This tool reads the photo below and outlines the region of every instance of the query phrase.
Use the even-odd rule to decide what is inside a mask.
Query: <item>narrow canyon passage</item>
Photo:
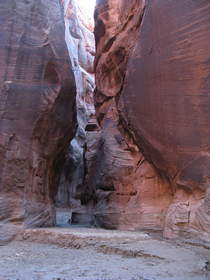
[[[209,69],[208,63],[198,77],[197,73],[198,61],[203,65],[203,61],[208,61],[209,42],[206,38],[205,31],[209,21],[205,14],[210,8],[206,3],[196,4],[189,0],[186,5],[190,10],[182,9],[182,4],[163,4],[161,0],[152,4],[145,1],[97,1],[95,11],[95,17],[93,21],[93,11],[87,11],[92,5],[82,1],[64,1],[65,11],[66,41],[73,66],[77,88],[77,115],[78,125],[76,135],[72,141],[66,159],[60,182],[56,201],[58,224],[74,224],[86,226],[94,226],[109,229],[157,231],[170,238],[194,236],[209,241],[209,183],[208,179],[209,153],[205,151],[209,144],[209,131],[206,125],[210,117],[205,109],[203,101],[193,101],[197,91],[209,101],[208,86],[204,81]],[[184,31],[190,19],[191,12],[196,13],[202,9],[204,19],[196,30],[193,25],[191,31]],[[159,13],[160,8],[168,16],[170,10],[173,9],[173,25],[165,27],[164,20]],[[192,45],[185,44],[184,36],[190,36]],[[202,30],[202,39],[190,35]],[[196,43],[201,51],[200,58],[196,53]],[[156,34],[156,28],[160,28],[160,34]],[[175,48],[171,42],[181,47]],[[153,49],[153,44],[158,44],[157,48]],[[195,123],[200,123],[201,131]],[[200,87],[195,81],[200,80]],[[153,18],[158,22],[155,26]],[[159,72],[162,77],[158,79]],[[187,71],[187,66],[192,70]],[[192,91],[192,96],[188,94]]]
[[[70,224],[89,225],[93,225],[93,209],[87,207],[83,202],[84,198],[82,192],[86,192],[85,179],[87,171],[87,150],[89,147],[88,139],[94,140],[95,132],[99,129],[95,113],[95,107],[93,97],[95,86],[94,61],[95,55],[95,40],[93,32],[94,30],[94,18],[95,0],[87,1],[80,0],[78,1],[64,1],[64,7],[66,34],[66,41],[76,81],[77,95],[76,101],[77,115],[77,129],[75,137],[72,140],[66,158],[59,185],[56,199],[57,215],[57,225],[64,226],[69,226]]]
[[[91,1],[73,0],[21,1],[14,0],[8,4],[0,3],[3,41],[0,49],[2,56],[1,70],[0,161],[0,219],[3,237],[8,230],[10,239],[23,228],[54,226],[60,224],[80,224],[110,229],[143,231],[157,231],[166,238],[191,237],[210,241],[209,188],[209,138],[209,53],[210,45],[208,33],[209,20],[208,15],[210,7],[208,1],[165,2],[161,0],[153,2],[145,0],[105,0]]]
[[[64,246],[78,257],[75,248],[89,249],[84,253],[95,261],[94,253],[109,265],[103,254],[112,255],[121,273],[113,279],[111,268],[104,280],[122,279],[123,271],[120,267],[123,257],[132,258],[131,267],[138,266],[137,258],[142,260],[141,267],[146,273],[128,268],[127,280],[158,279],[189,279],[202,280],[209,276],[210,208],[210,44],[209,30],[210,22],[210,0],[153,0],[13,0],[0,2],[0,161],[0,244],[12,251],[22,247],[24,259],[17,257],[14,262],[24,261],[25,254],[33,255],[33,243],[45,243],[50,253],[54,246]],[[89,271],[86,276],[98,280],[98,276]],[[0,252],[0,257],[7,257],[6,249]],[[29,253],[25,248],[21,241],[28,242]],[[173,273],[176,268],[173,264],[181,267],[180,272]],[[87,279],[81,275],[75,274],[75,279]],[[3,261],[5,272],[8,265],[7,259]],[[179,256],[187,266],[180,265]],[[16,269],[9,280],[15,279]],[[35,280],[34,267],[26,273],[34,273]],[[43,254],[40,247],[36,254]],[[149,247],[150,242],[155,248]]]
[[[74,72],[77,90],[77,117],[78,125],[76,135],[70,145],[60,182],[56,199],[57,211],[57,225],[64,226],[75,225],[94,226],[112,229],[140,230],[144,229],[162,230],[167,209],[172,198],[171,190],[168,181],[159,175],[152,164],[147,161],[127,129],[123,124],[123,120],[118,107],[119,99],[123,86],[128,58],[137,39],[138,27],[144,15],[144,6],[140,3],[132,3],[126,6],[126,12],[124,16],[123,2],[113,4],[107,9],[105,2],[98,5],[95,14],[95,23],[93,19],[93,12],[88,11],[83,1],[64,1],[65,13],[66,41]],[[100,16],[104,17],[106,12],[111,24],[101,29],[101,22],[105,24]],[[109,34],[119,33],[119,38],[109,38]],[[129,32],[130,41],[124,40]],[[97,45],[97,51],[95,56],[95,38]],[[102,44],[98,41],[102,35]],[[96,72],[96,85],[95,82],[95,70]],[[121,24],[117,23],[121,19]],[[94,31],[94,22],[96,26]],[[146,188],[148,193],[144,192]]]
[[[210,60],[210,0],[11,0],[0,2],[0,214],[0,280],[191,280],[209,280],[210,274]]]

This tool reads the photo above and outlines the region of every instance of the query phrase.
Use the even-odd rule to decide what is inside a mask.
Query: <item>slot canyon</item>
[[[210,33],[210,0],[10,0],[0,2],[0,80],[0,265],[0,280],[48,279],[61,280],[199,280],[210,279]],[[79,265],[78,272],[74,274],[70,265],[65,275],[58,271],[54,263],[61,268],[68,264]],[[35,273],[33,255],[41,262],[35,266],[38,270],[45,266],[47,271]],[[83,271],[82,262],[90,268]],[[23,269],[23,263],[28,264],[29,269]],[[41,254],[43,249],[47,257]]]

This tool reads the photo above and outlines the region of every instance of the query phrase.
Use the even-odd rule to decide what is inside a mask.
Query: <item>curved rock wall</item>
[[[133,52],[130,57],[125,84],[122,94],[122,101],[124,105],[124,115],[130,128],[134,133],[137,141],[142,147],[155,166],[168,177],[175,190],[174,201],[169,209],[165,226],[165,235],[170,237],[186,231],[192,232],[196,231],[205,238],[210,234],[210,202],[209,198],[210,182],[210,131],[209,127],[210,121],[210,87],[209,80],[210,66],[209,62],[210,56],[210,42],[209,31],[210,21],[209,17],[210,11],[209,1],[181,1],[175,2],[156,1],[148,2],[144,20]]]
[[[147,229],[163,231],[166,237],[195,235],[205,240],[210,240],[210,155],[210,110],[210,87],[209,83],[210,61],[209,17],[210,5],[208,0],[165,1],[161,0],[98,0],[95,13],[95,21],[96,57],[94,45],[93,27],[90,22],[85,20],[75,0],[18,0],[13,0],[0,3],[0,21],[2,28],[0,47],[0,146],[0,241],[3,233],[8,238],[17,232],[15,226],[49,226],[55,223],[54,203],[58,185],[57,205],[62,206],[70,206],[76,221],[93,223],[101,227],[135,230]],[[95,114],[93,94],[95,84],[94,71],[96,80],[95,101],[97,120]],[[95,69],[92,67],[95,55]]]
[[[77,114],[78,126],[76,134],[73,140],[71,141],[68,154],[66,156],[65,164],[63,170],[57,197],[57,206],[63,208],[70,208],[71,212],[80,214],[88,212],[86,206],[81,204],[81,196],[85,189],[85,179],[87,162],[85,158],[85,152],[87,148],[87,139],[92,138],[92,132],[97,128],[97,124],[94,105],[93,94],[95,86],[94,64],[95,50],[95,41],[93,31],[93,24],[90,18],[81,9],[76,0],[65,0],[63,2],[65,13],[66,36],[66,40],[70,57],[72,62],[77,88]]]
[[[0,78],[1,82],[0,87],[0,217],[1,226],[9,222],[19,226],[24,221],[27,226],[48,226],[54,224],[54,216],[53,201],[64,153],[69,144],[70,140],[73,136],[76,123],[75,114],[75,95],[76,91],[74,75],[72,71],[65,40],[65,31],[62,6],[59,0],[15,0],[11,1],[1,1],[0,8],[1,39],[0,44]]]
[[[88,182],[89,187],[95,195],[95,213],[96,223],[107,228],[134,229],[162,229],[167,209],[171,202],[172,196],[172,192],[170,187],[166,178],[157,172],[153,165],[147,160],[134,140],[128,128],[124,124],[120,112],[119,100],[124,82],[127,64],[129,57],[136,42],[145,11],[145,1],[117,1],[98,1],[95,13],[95,34],[97,50],[95,63],[96,81],[96,86],[95,99],[97,116],[102,129],[100,138],[98,141],[97,152],[92,164]]]
[[[95,34],[97,46],[95,67],[97,91],[95,95],[97,115],[102,127],[101,153],[98,160],[97,172],[93,172],[99,183],[97,188],[102,194],[106,189],[107,193],[103,203],[99,203],[101,208],[115,204],[115,209],[106,216],[109,222],[113,213],[124,213],[120,217],[124,217],[129,213],[128,206],[134,209],[128,220],[141,228],[149,223],[153,227],[157,224],[164,229],[165,237],[175,237],[181,234],[194,234],[206,240],[210,240],[210,202],[209,198],[210,190],[210,153],[210,125],[210,87],[209,83],[210,59],[209,19],[210,9],[209,1],[196,1],[190,0],[182,1],[146,0],[126,1],[98,0],[95,16],[96,23]],[[118,217],[119,226],[125,222]],[[148,171],[142,166],[142,162],[147,165]]]

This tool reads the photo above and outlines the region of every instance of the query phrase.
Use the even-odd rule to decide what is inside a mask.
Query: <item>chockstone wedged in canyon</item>
[[[210,4],[208,0],[167,1],[163,0],[97,0],[95,10],[95,28],[90,19],[85,19],[76,0],[14,0],[0,3],[1,40],[0,45],[0,75],[1,79],[0,102],[0,238],[12,239],[18,230],[27,227],[38,227],[55,226],[55,207],[68,208],[72,213],[72,223],[83,223],[108,229],[159,231],[167,238],[190,237],[210,241],[210,39],[209,35],[210,17]]]

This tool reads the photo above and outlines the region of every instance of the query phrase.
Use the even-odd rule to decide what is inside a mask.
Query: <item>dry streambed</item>
[[[98,229],[77,228],[67,229],[55,228],[53,229],[39,229],[27,230],[21,233],[17,240],[0,247],[0,280],[70,280],[173,280],[206,280],[210,279],[209,267],[210,255],[208,244],[204,245],[196,243],[188,243],[183,241],[173,242],[154,238],[144,233],[109,231]]]

